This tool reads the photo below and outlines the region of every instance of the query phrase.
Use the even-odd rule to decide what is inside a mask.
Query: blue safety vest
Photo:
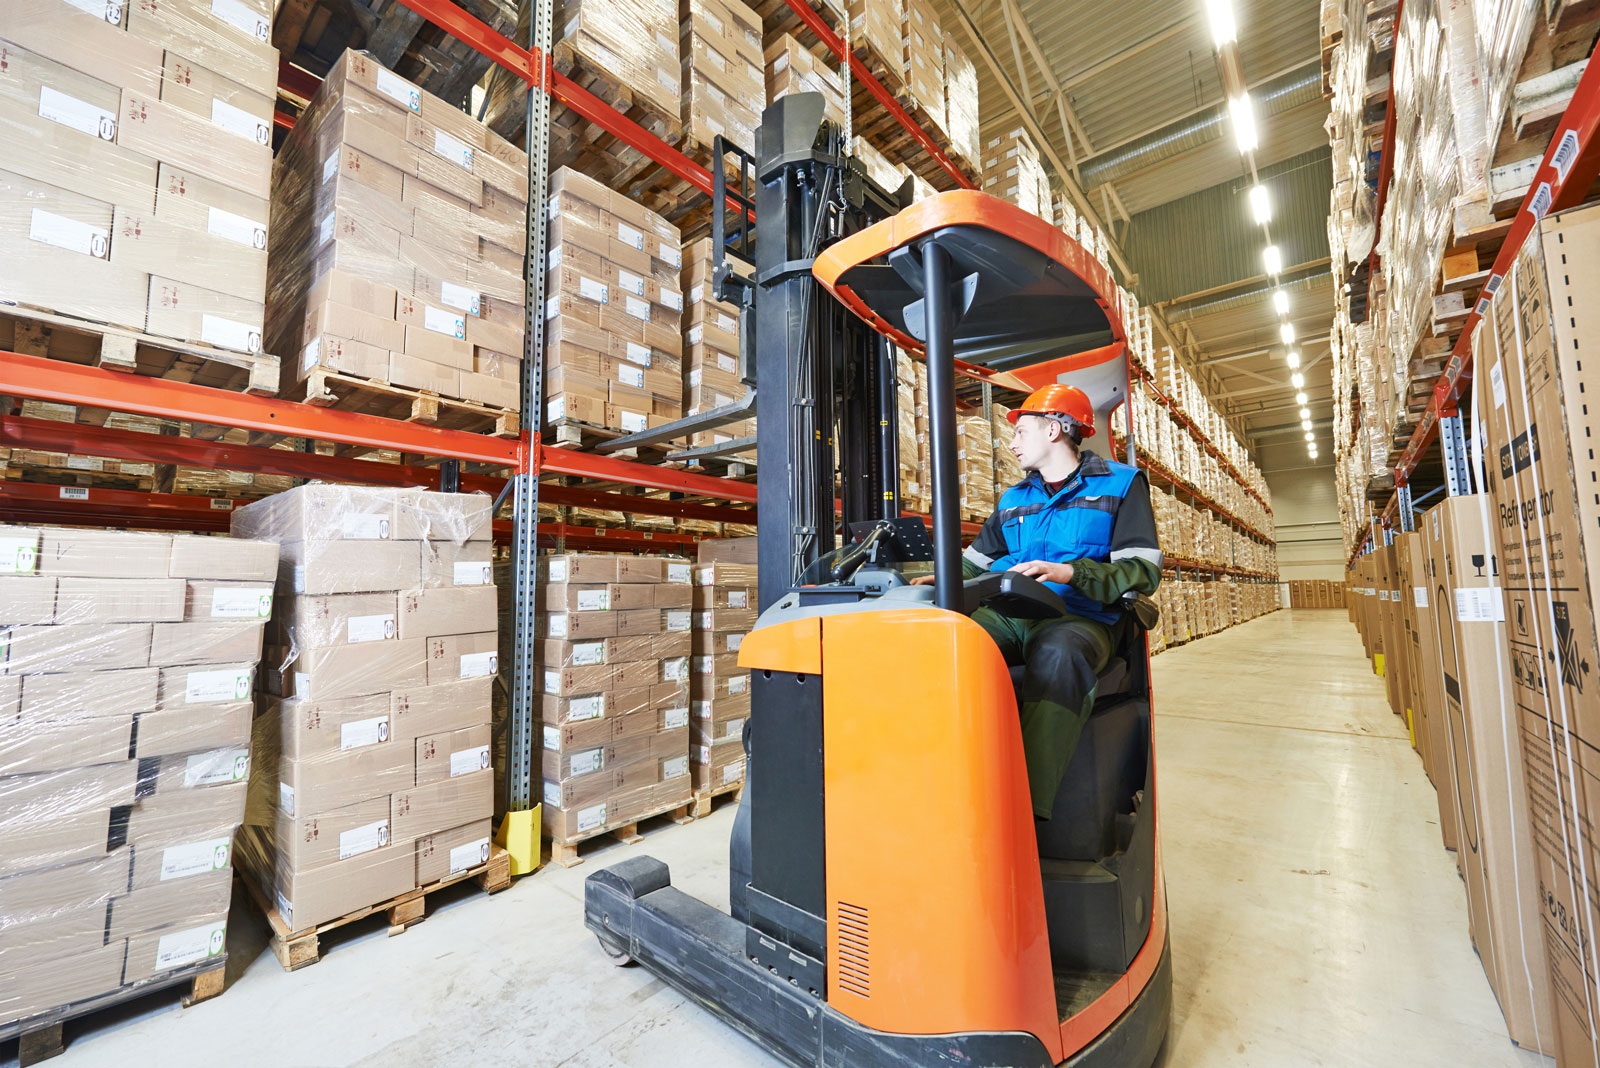
[[[1017,563],[1032,560],[1067,562],[1082,559],[1108,562],[1117,511],[1139,472],[1136,468],[1084,451],[1079,467],[1057,493],[1051,496],[1037,471],[1003,493],[995,513],[1008,551],[989,565],[992,571],[1005,571]],[[1120,612],[1087,598],[1066,584],[1044,583],[1062,597],[1071,613],[1109,624],[1117,621]]]

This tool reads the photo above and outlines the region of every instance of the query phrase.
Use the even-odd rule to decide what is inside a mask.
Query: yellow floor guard
[[[1383,677],[1385,672],[1384,654],[1380,653],[1373,654],[1374,670],[1379,677]]]
[[[515,876],[526,874],[536,870],[541,863],[540,833],[542,818],[542,806],[536,805],[530,810],[506,812],[494,841],[510,854],[510,875]]]

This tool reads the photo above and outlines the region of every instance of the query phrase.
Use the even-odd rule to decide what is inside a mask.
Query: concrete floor
[[[1173,1068],[1407,1065],[1530,1066],[1552,1063],[1513,1047],[1468,936],[1463,892],[1452,860],[1440,844],[1434,795],[1342,612],[1282,611],[1156,658],[1158,759],[1175,978],[1175,1013],[1161,1064]],[[230,935],[230,987],[221,998],[181,1011],[173,993],[155,994],[114,1014],[70,1026],[62,1068],[213,1065],[221,1057],[234,1067],[434,1066],[469,1056],[508,1064],[584,1068],[684,1065],[707,1068],[778,1064],[642,970],[613,968],[581,925],[582,880],[595,867],[645,849],[670,863],[675,885],[725,908],[725,849],[733,811],[725,805],[704,822],[661,829],[636,846],[612,845],[579,868],[543,870],[490,901],[464,887],[403,936],[388,940],[375,918],[326,940],[324,960],[288,975],[264,947],[264,926],[240,905]],[[16,1055],[11,1043],[0,1045],[0,1064]]]

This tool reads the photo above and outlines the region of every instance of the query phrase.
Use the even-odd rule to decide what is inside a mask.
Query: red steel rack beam
[[[1405,485],[1437,430],[1438,419],[1455,411],[1463,385],[1472,378],[1472,335],[1509,272],[1523,244],[1546,214],[1579,204],[1600,173],[1600,151],[1596,151],[1594,133],[1600,122],[1600,65],[1590,61],[1553,135],[1540,165],[1492,267],[1473,311],[1468,314],[1444,372],[1434,389],[1430,402],[1394,470],[1397,486]],[[1385,505],[1384,517],[1396,508],[1397,494]]]
[[[954,180],[959,188],[974,189],[978,188],[955,164],[878,81],[806,0],[785,0],[792,10],[839,59],[849,64],[852,78],[860,81],[885,109]],[[409,4],[411,0],[401,0]]]

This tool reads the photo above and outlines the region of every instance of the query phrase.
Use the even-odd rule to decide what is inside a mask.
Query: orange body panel
[[[746,635],[739,649],[738,663],[741,668],[775,670],[806,674],[820,674],[822,670],[822,651],[821,618],[813,616],[758,628]]]
[[[822,621],[828,917],[829,1005],[866,1026],[890,1033],[927,1034],[979,1031],[1024,1031],[1036,1035],[1057,1062],[1061,1059],[1061,1032],[1056,1010],[1039,864],[1015,701],[1006,665],[991,638],[969,618],[937,609],[914,608],[826,616]]]

